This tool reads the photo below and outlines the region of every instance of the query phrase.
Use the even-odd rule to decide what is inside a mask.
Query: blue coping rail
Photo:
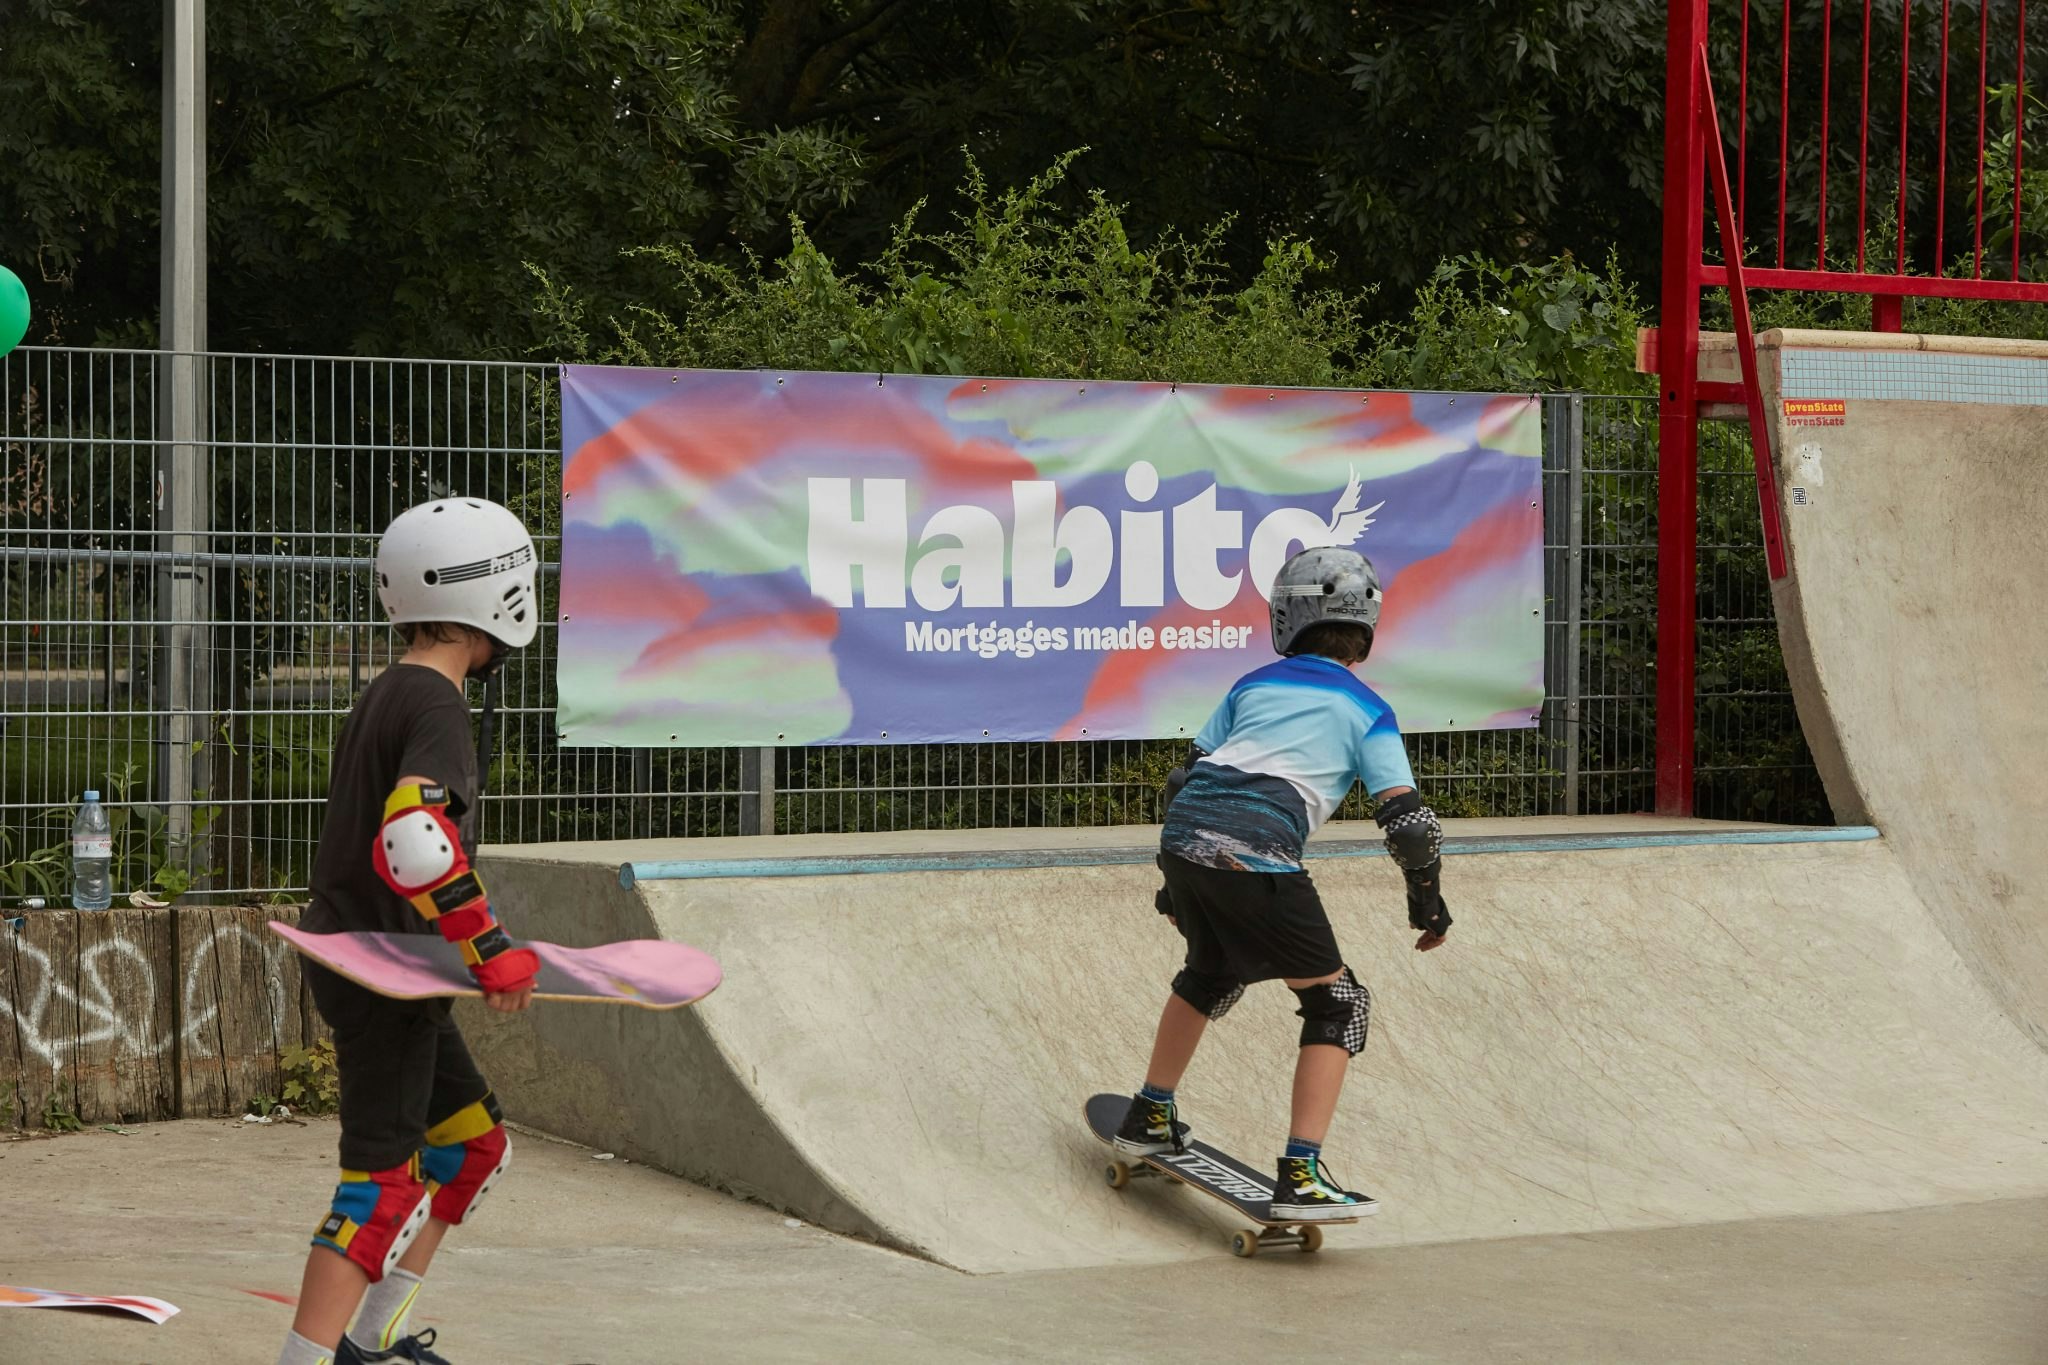
[[[732,878],[798,877],[944,871],[975,872],[1047,868],[1151,864],[1157,847],[989,851],[769,858],[699,859],[624,863],[618,881],[627,890],[644,881]],[[1859,842],[1879,839],[1879,831],[1870,825],[1721,831],[1508,836],[1454,836],[1444,839],[1445,856],[1488,854],[1575,852],[1626,849]],[[1308,845],[1309,860],[1387,856],[1383,843],[1367,840],[1331,840]]]

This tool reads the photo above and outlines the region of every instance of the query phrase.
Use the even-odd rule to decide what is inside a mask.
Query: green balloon
[[[29,295],[21,279],[6,267],[0,265],[0,356],[4,356],[15,348],[26,334],[30,315]]]

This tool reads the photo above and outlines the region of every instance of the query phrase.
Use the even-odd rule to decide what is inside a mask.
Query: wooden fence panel
[[[123,909],[101,913],[79,913],[74,920],[77,944],[75,993],[80,1013],[70,1072],[74,1114],[95,1121],[137,1121],[176,1112],[176,1081],[172,1055],[176,1030],[176,1000],[163,966],[170,960],[172,910]]]
[[[251,1097],[281,1093],[281,1053],[321,1034],[293,952],[264,926],[273,918],[296,923],[296,907],[202,907],[96,912],[42,909],[0,918],[0,1123],[38,1126],[52,1107],[89,1124],[239,1113]]]
[[[183,1019],[180,1061],[185,1116],[238,1112],[255,1095],[279,1096],[281,1088],[281,1052],[305,1040],[298,958],[286,943],[263,926],[273,914],[229,907],[197,907],[177,910],[178,971]]]

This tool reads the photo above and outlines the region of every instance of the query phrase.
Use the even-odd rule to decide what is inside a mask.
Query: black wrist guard
[[[1424,892],[1411,878],[1408,902],[1408,915],[1411,927],[1421,932],[1442,935],[1451,927],[1453,921],[1440,894],[1435,891],[1432,877],[1430,889]]]

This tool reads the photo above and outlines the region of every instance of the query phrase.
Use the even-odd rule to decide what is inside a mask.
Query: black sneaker
[[[1270,1208],[1270,1217],[1276,1221],[1309,1221],[1345,1219],[1370,1215],[1378,1211],[1378,1203],[1366,1194],[1344,1190],[1331,1178],[1318,1157],[1295,1158],[1284,1157],[1279,1160],[1274,1196]]]
[[[1177,1105],[1170,1101],[1158,1102],[1135,1096],[1113,1140],[1115,1149],[1136,1155],[1178,1154],[1184,1151],[1190,1126],[1177,1120]]]
[[[446,1358],[430,1349],[436,1341],[436,1329],[429,1328],[422,1332],[402,1338],[386,1350],[374,1350],[361,1346],[345,1334],[336,1352],[333,1365],[379,1365],[383,1363],[414,1365],[450,1365]]]

